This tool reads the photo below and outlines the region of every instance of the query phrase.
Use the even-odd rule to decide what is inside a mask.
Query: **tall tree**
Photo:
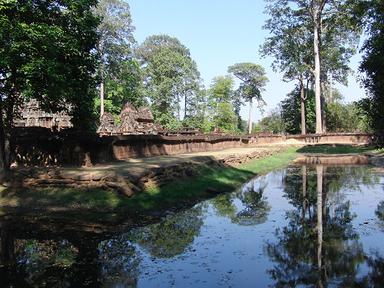
[[[272,17],[266,21],[264,28],[272,32],[272,36],[268,37],[265,42],[261,47],[261,52],[264,57],[268,55],[275,57],[272,63],[272,67],[274,71],[283,73],[283,80],[287,82],[296,81],[299,83],[300,90],[301,130],[301,134],[306,134],[307,130],[305,104],[307,97],[306,93],[309,83],[313,77],[311,72],[313,65],[312,48],[313,44],[311,40],[311,34],[308,28],[300,23],[294,25],[285,19],[282,22],[282,19],[288,16],[280,13],[280,7],[270,5],[269,13]]]
[[[366,110],[371,122],[372,128],[380,132],[384,131],[384,123],[383,119],[384,111],[384,73],[383,69],[384,65],[384,5],[383,1],[375,0],[370,0],[367,11],[368,19],[367,29],[370,37],[364,42],[363,50],[365,53],[360,68],[361,71],[365,72],[366,76],[363,80],[365,87],[369,93],[368,99],[364,101]]]
[[[229,102],[233,105],[234,111],[238,119],[237,129],[242,131],[242,120],[240,115],[241,105],[242,107],[241,95],[234,90],[234,86],[235,84],[234,80],[230,74],[225,76],[218,76],[213,79],[209,91],[211,98],[211,106],[216,103],[216,105],[220,102]]]
[[[306,41],[306,46],[302,47],[298,41],[296,51],[305,47],[309,47],[308,39],[312,39],[312,61],[313,65],[310,71],[313,75],[316,107],[316,133],[324,133],[324,127],[323,115],[324,111],[324,101],[322,98],[322,84],[326,83],[329,72],[336,81],[345,81],[346,77],[345,71],[348,70],[348,60],[353,53],[354,49],[358,42],[360,27],[356,23],[355,19],[354,1],[346,0],[335,1],[325,0],[273,0],[268,2],[268,10],[271,16],[270,23],[267,23],[268,28],[274,36],[286,37],[290,37],[288,32],[297,28],[305,29],[304,36],[311,35]],[[287,32],[285,36],[280,32]]]
[[[200,75],[197,69],[197,65],[192,59],[190,55],[189,49],[182,45],[178,39],[165,35],[154,35],[147,38],[140,46],[137,51],[137,55],[143,70],[145,91],[149,98],[154,116],[156,121],[163,125],[168,126],[174,121],[178,121],[187,116],[188,109],[188,105],[191,105],[191,99],[200,91]],[[184,115],[182,115],[182,110],[184,110]]]
[[[284,125],[284,129],[286,133],[295,134],[300,133],[301,128],[299,123],[303,123],[301,119],[302,115],[300,111],[300,107],[302,104],[302,94],[300,86],[296,86],[294,90],[288,94],[286,98],[281,102],[281,114]],[[316,120],[315,113],[315,106],[314,91],[305,89],[305,93],[306,97],[305,106],[305,120],[307,128],[307,133],[314,133]]]
[[[257,100],[259,104],[264,102],[261,94],[268,80],[265,74],[265,71],[263,67],[257,64],[251,63],[245,62],[247,63],[238,63],[233,65],[228,68],[228,72],[234,74],[241,82],[237,91],[238,95],[245,100],[249,102],[248,134],[252,134],[252,109],[253,99]]]
[[[96,65],[96,58],[93,52],[96,47],[97,39],[96,28],[99,20],[92,13],[92,6],[96,4],[96,0],[87,0],[77,1],[73,0],[49,1],[36,0],[32,1],[15,1],[0,1],[0,105],[1,109],[0,132],[0,174],[4,175],[10,164],[10,144],[14,118],[18,113],[20,106],[26,98],[35,98],[40,102],[43,109],[53,111],[64,110],[71,106],[70,112],[73,117],[74,124],[84,125],[90,117],[92,110],[93,94],[95,82],[94,78]]]
[[[100,38],[97,48],[100,61],[99,68],[100,86],[99,90],[100,96],[100,117],[104,112],[105,91],[111,91],[117,85],[122,88],[113,90],[112,95],[118,98],[129,98],[130,94],[135,94],[136,91],[126,90],[124,86],[133,86],[138,85],[136,79],[129,78],[129,74],[136,75],[137,67],[132,59],[132,50],[135,43],[133,35],[134,28],[132,24],[129,4],[121,0],[99,0],[98,4],[94,11],[101,20],[97,30],[99,34]],[[104,85],[107,83],[112,86],[110,90]],[[133,81],[127,83],[128,79]]]

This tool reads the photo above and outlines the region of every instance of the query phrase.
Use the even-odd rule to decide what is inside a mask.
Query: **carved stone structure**
[[[72,127],[71,118],[65,111],[54,113],[45,112],[41,109],[38,100],[32,99],[22,106],[20,118],[15,120],[15,127],[41,127],[51,129],[55,129],[59,130]]]
[[[145,107],[141,107],[137,110],[131,103],[126,103],[119,116],[120,122],[119,124],[116,124],[113,116],[109,113],[104,113],[101,118],[101,122],[97,132],[100,136],[113,135],[137,135],[150,134],[154,135],[163,130],[161,126],[154,123],[153,116],[149,108]]]

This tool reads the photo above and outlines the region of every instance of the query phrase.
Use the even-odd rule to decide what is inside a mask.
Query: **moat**
[[[200,203],[190,209],[176,213],[171,213],[154,224],[127,229],[97,229],[91,226],[78,228],[68,223],[51,221],[46,218],[33,221],[19,213],[2,215],[0,222],[1,240],[0,287],[380,287],[384,281],[384,185],[384,173],[367,166],[326,166],[320,165],[293,165],[253,179],[237,190]]]

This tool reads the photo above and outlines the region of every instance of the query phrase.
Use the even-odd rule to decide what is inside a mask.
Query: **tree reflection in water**
[[[261,224],[267,221],[269,213],[271,209],[266,197],[264,195],[264,191],[267,186],[266,177],[259,177],[249,182],[236,192],[236,193],[220,195],[211,201],[216,211],[219,216],[229,218],[234,223],[244,226],[249,226]]]
[[[138,260],[133,256],[129,262],[128,258],[134,254],[134,249],[131,243],[114,240],[102,240],[109,237],[98,231],[94,232],[88,227],[84,230],[66,231],[62,229],[63,223],[50,224],[38,222],[24,222],[16,217],[15,219],[1,220],[0,271],[0,287],[99,287],[108,282],[120,283],[125,287],[134,287],[138,277],[137,273]]]
[[[374,283],[374,278],[381,277],[375,267],[382,267],[382,259],[378,257],[367,261],[373,272],[365,279],[358,279],[359,264],[365,262],[367,257],[364,252],[357,233],[352,226],[352,221],[355,216],[350,213],[350,204],[342,194],[341,188],[355,189],[357,183],[361,182],[368,184],[376,180],[367,176],[363,169],[328,167],[318,165],[314,167],[290,167],[284,179],[284,193],[295,209],[287,212],[286,216],[289,220],[289,224],[281,229],[276,230],[276,241],[268,241],[265,248],[269,257],[275,264],[274,268],[268,271],[275,282],[275,287],[295,287],[301,285],[307,285],[317,287],[337,286],[344,287],[353,287],[362,284],[357,287],[372,287],[363,283]]]
[[[203,223],[201,216],[203,207],[201,204],[195,207],[181,213],[180,213],[166,217],[162,222],[137,229],[129,233],[128,237],[137,243],[154,257],[165,258],[170,258],[182,254],[193,241],[195,237],[199,235],[200,229]]]

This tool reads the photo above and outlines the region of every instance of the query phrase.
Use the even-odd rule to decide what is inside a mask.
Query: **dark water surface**
[[[26,227],[22,218],[3,217],[0,221],[1,241],[0,287],[228,287],[384,287],[384,176],[365,166],[345,167],[319,166],[292,166],[255,179],[246,184],[238,191],[203,202],[188,210],[168,216],[159,223],[128,231],[112,232],[95,231],[94,227],[84,227],[78,230],[58,225],[51,225],[47,222]]]

